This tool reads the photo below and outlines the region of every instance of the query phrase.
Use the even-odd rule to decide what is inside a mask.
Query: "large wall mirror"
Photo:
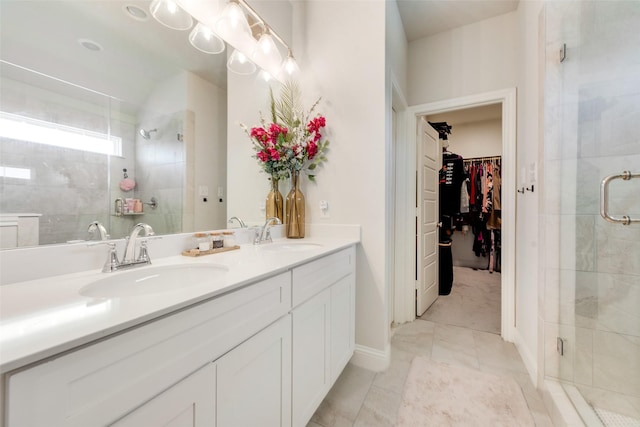
[[[137,221],[150,224],[158,235],[226,227],[226,160],[227,126],[226,53],[211,55],[198,51],[188,42],[189,31],[175,31],[162,26],[149,15],[149,1],[131,0],[60,1],[56,0],[4,1],[0,2],[0,209],[0,235],[3,248],[22,246],[64,243],[95,238],[88,230],[93,220],[104,224],[112,238],[125,237]]]

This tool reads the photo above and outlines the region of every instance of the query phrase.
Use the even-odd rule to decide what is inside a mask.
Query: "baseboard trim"
[[[536,359],[532,354],[530,350],[526,345],[522,337],[517,329],[513,327],[512,333],[513,341],[518,351],[529,374],[534,387],[538,388],[538,370],[537,366]]]
[[[365,369],[377,372],[381,372],[386,370],[390,363],[390,345],[387,344],[385,350],[380,350],[369,347],[356,344],[353,356],[350,361],[352,364]]]

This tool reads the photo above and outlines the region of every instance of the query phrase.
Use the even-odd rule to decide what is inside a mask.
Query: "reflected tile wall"
[[[89,223],[94,220],[106,221],[108,191],[107,187],[108,167],[107,156],[22,141],[12,141],[4,139],[0,141],[0,154],[3,164],[30,169],[32,178],[28,180],[2,178],[0,212],[33,212],[42,214],[40,221],[40,244],[60,243],[72,240],[87,238],[86,229]],[[79,214],[93,219],[81,223]]]
[[[178,112],[170,116],[158,116],[144,119],[143,128],[158,129],[148,140],[138,137],[136,141],[136,169],[140,183],[136,191],[136,197],[148,202],[154,196],[158,202],[158,209],[152,209],[146,204],[144,208],[145,212],[143,220],[154,228],[155,234],[168,234],[182,231],[183,196],[186,179],[186,153],[185,144],[181,139],[184,132],[183,128],[184,112]]]

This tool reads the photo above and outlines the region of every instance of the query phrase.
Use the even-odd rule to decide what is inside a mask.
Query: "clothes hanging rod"
[[[463,161],[466,162],[478,162],[496,160],[501,160],[502,156],[489,156],[487,157],[482,157],[464,158]]]

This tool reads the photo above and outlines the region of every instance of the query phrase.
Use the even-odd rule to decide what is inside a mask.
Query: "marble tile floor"
[[[520,385],[536,425],[542,427],[554,426],[540,395],[534,387],[523,363],[514,345],[503,341],[498,334],[463,326],[458,326],[435,320],[417,320],[392,329],[391,352],[391,364],[385,372],[375,373],[349,363],[306,427],[389,427],[394,426],[402,398],[404,386],[413,357],[418,356],[429,358],[434,361],[460,365],[485,372],[510,376]],[[481,274],[486,272],[476,271]]]
[[[497,334],[501,333],[501,276],[499,272],[490,273],[486,270],[475,270],[471,268],[459,267],[454,267],[454,281],[451,293],[445,296],[440,296],[419,319],[429,320],[439,323],[463,327]]]

